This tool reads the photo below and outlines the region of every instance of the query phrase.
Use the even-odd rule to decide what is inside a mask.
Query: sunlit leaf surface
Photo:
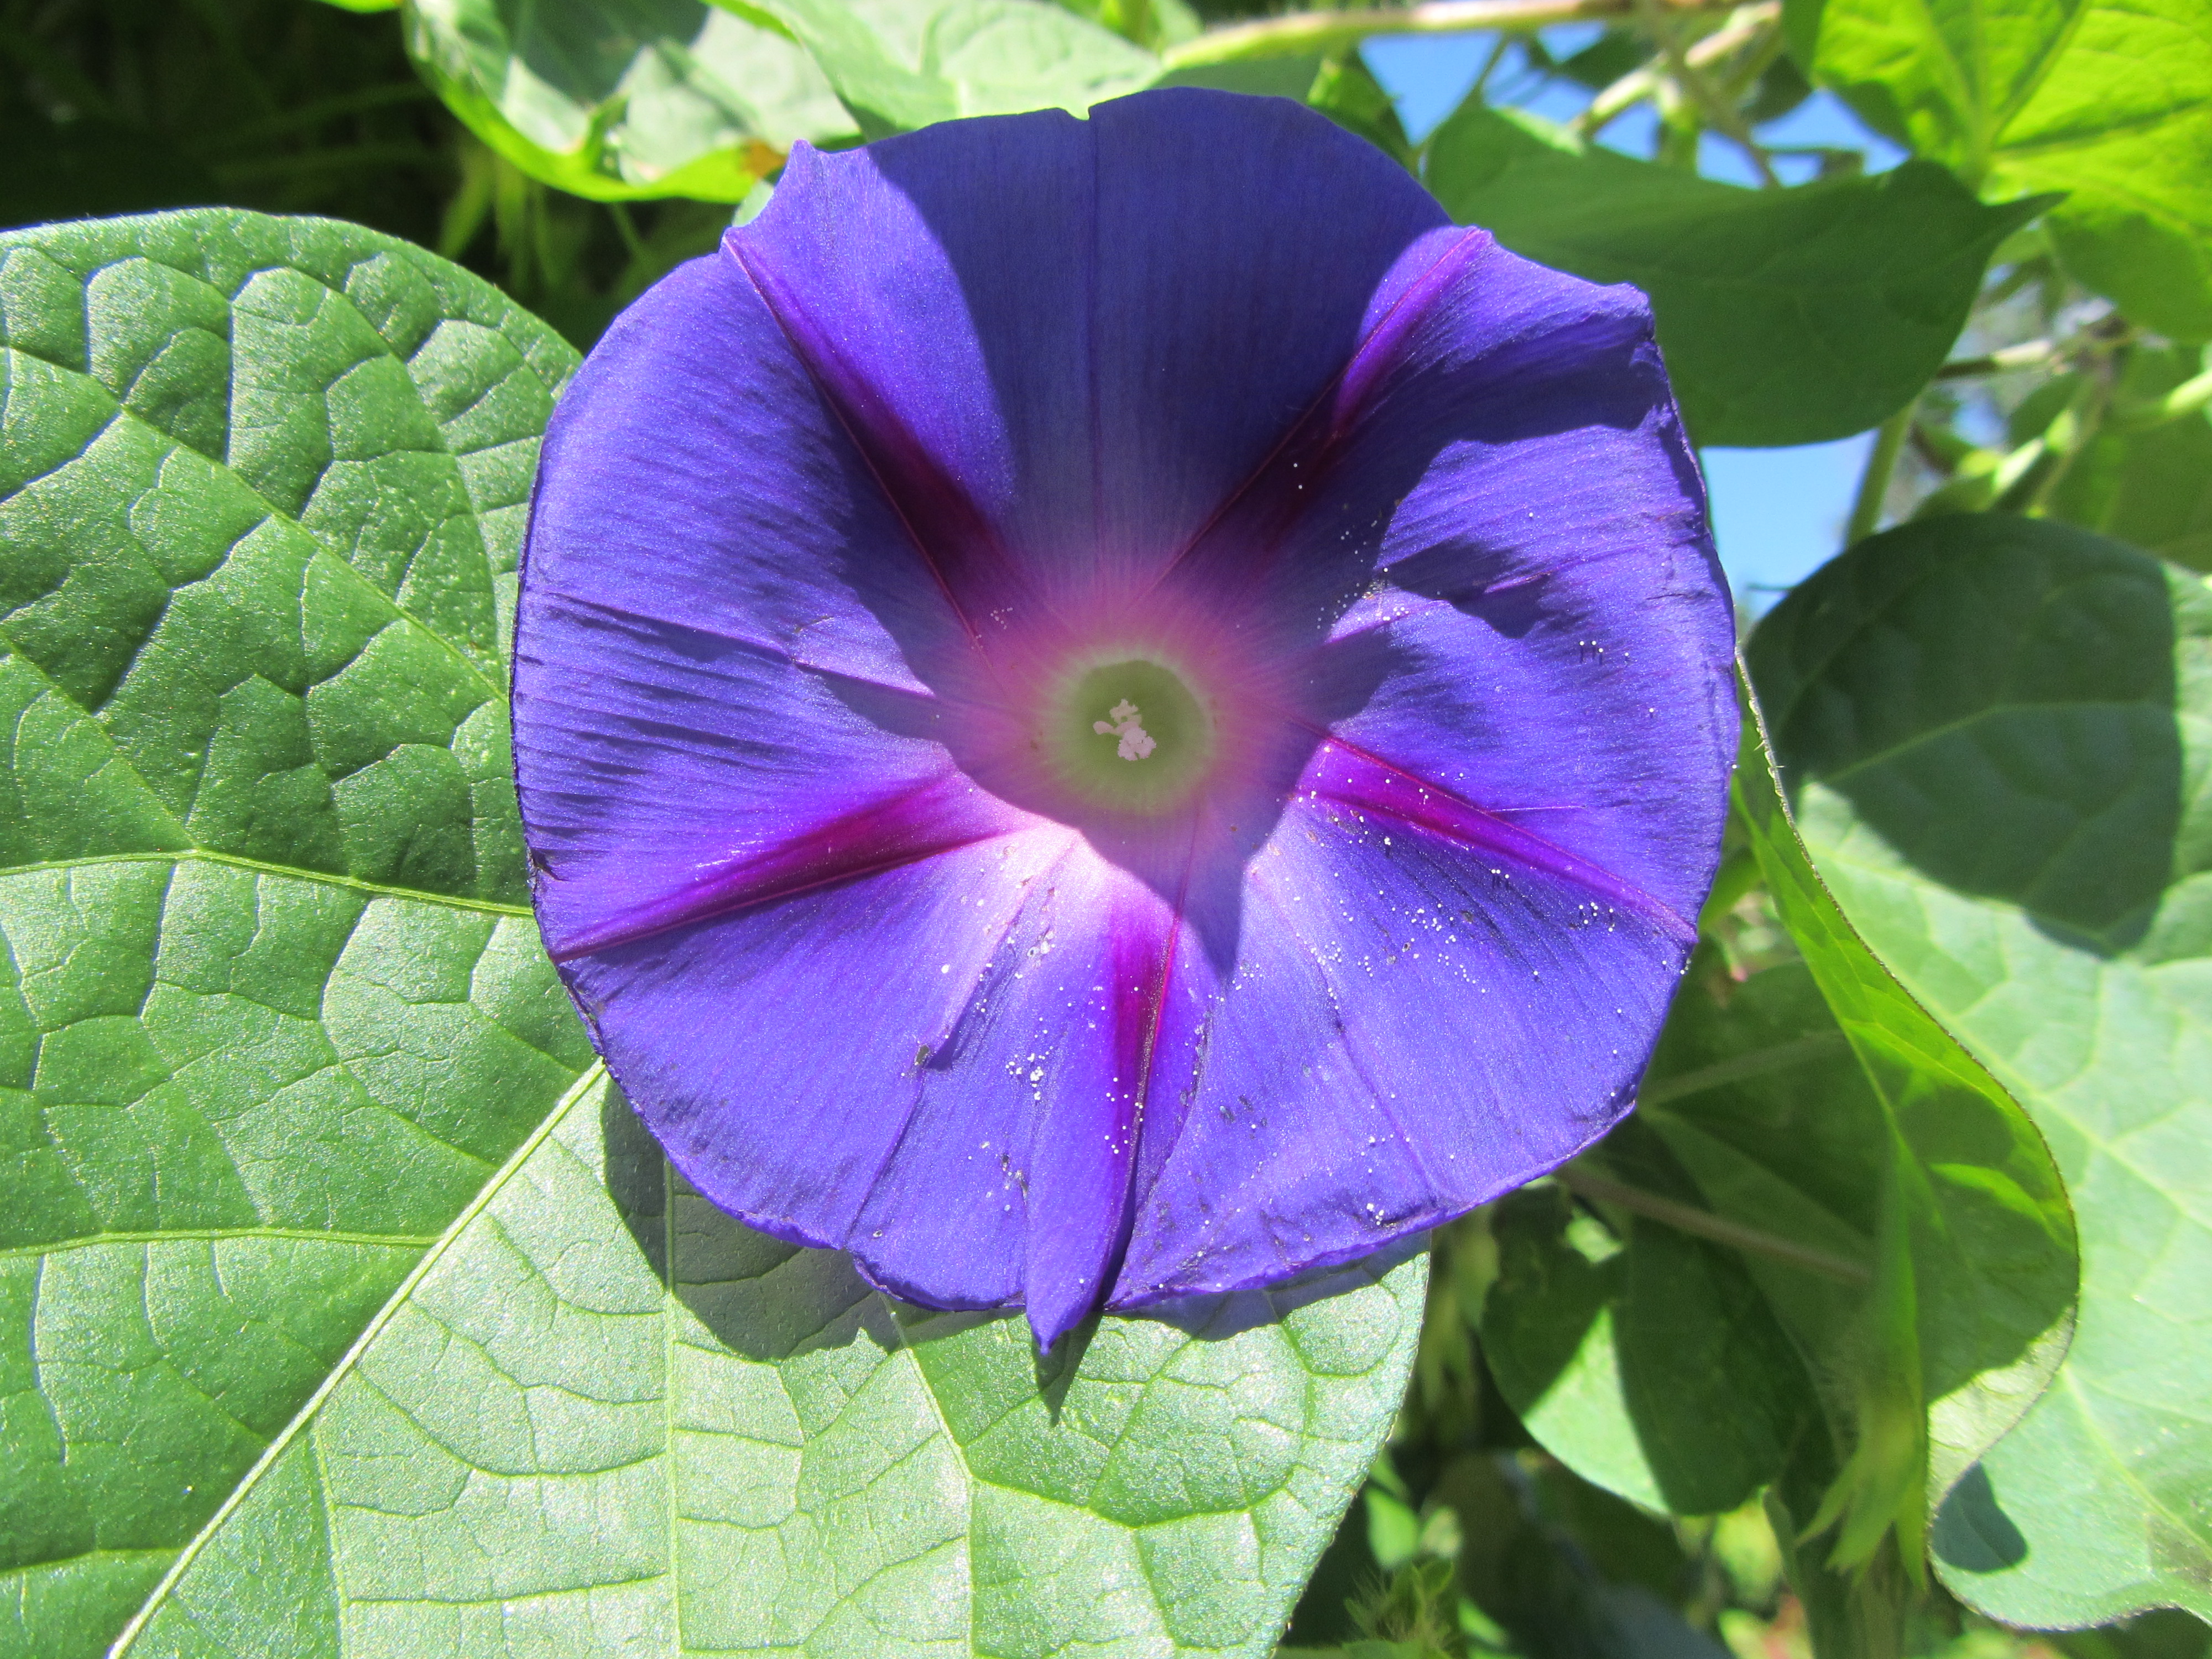
[[[515,0],[423,0],[407,12],[410,52],[449,106],[489,146],[531,176],[586,198],[609,200],[671,196],[735,203],[779,165],[793,141],[832,139],[853,129],[826,80],[801,49],[774,28],[695,0],[628,0],[617,6],[574,0],[520,4]]]
[[[2050,501],[2052,514],[2201,571],[2212,568],[2212,413],[2201,410],[2137,431],[2112,426],[2095,433],[2058,480]],[[2203,372],[2204,353],[2192,347],[2139,348],[2129,353],[2118,378],[2118,395],[2142,404],[2161,398]]]
[[[488,286],[399,243],[353,228],[210,211],[0,239],[0,321],[6,343],[0,541],[7,545],[0,692],[9,711],[0,896],[10,1175],[0,1361],[15,1395],[0,1435],[14,1650],[54,1656],[98,1652],[418,1257],[591,1060],[529,921],[507,766],[501,642],[538,431],[574,355]]]
[[[1992,200],[2053,190],[2068,193],[2049,221],[2062,253],[2080,280],[2118,301],[2135,320],[2179,339],[2212,337],[2212,14],[2195,0],[1932,0],[1905,6],[1878,0],[1788,0],[1788,21],[1796,52],[1880,129],[1982,185]]]
[[[1116,34],[1047,0],[715,0],[732,12],[771,19],[810,52],[867,137],[872,138],[950,118],[1060,107],[1079,112],[1097,102],[1140,89],[1159,76],[1160,60]]]
[[[301,1653],[477,1655],[516,1641],[559,1650],[653,1654],[769,1651],[897,1655],[1267,1652],[1403,1389],[1425,1274],[1418,1255],[1324,1274],[1300,1287],[1190,1304],[1168,1319],[1111,1320],[1041,1364],[1024,1321],[907,1310],[867,1290],[842,1254],[799,1249],[742,1227],[683,1186],[620,1098],[599,1081],[578,1092],[483,1192],[157,1597],[130,1653],[264,1653],[313,1626]]]

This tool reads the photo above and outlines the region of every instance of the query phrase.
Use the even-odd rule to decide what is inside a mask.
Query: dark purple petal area
[[[1440,207],[1399,167],[1291,103],[1180,92],[1102,105],[1086,123],[1056,115],[956,123],[852,155],[798,152],[781,187],[803,207],[768,212],[729,245],[926,543],[951,569],[1049,599],[1108,578],[1146,580],[1189,541],[1279,443],[1291,419],[1328,389],[1376,314],[1434,254],[1420,240],[1449,223]]]
[[[549,432],[525,571],[515,661],[518,770],[547,942],[623,1087],[687,1175],[725,1208],[783,1236],[848,1249],[887,1290],[940,1307],[1024,1305],[1043,1342],[1095,1310],[1277,1279],[1454,1216],[1566,1158],[1627,1109],[1714,870],[1735,733],[1729,606],[1711,557],[1702,498],[1639,295],[1549,273],[1462,230],[1380,153],[1291,103],[1177,91],[1060,114],[960,122],[836,156],[800,150],[764,215],[641,299],[592,353]]]

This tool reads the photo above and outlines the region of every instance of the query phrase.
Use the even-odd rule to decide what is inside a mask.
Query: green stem
[[[1720,29],[1694,43],[1681,56],[1695,70],[1717,62],[1765,31],[1778,50],[1781,37],[1771,27],[1779,21],[1780,7],[1771,1],[1743,9]],[[1597,94],[1588,109],[1571,124],[1574,131],[1585,137],[1592,137],[1620,112],[1652,95],[1661,77],[1661,65],[1656,60],[1632,70]]]
[[[2087,374],[2073,402],[2046,429],[2043,438],[2053,454],[2053,464],[2034,477],[2023,510],[2031,516],[2042,516],[2058,487],[2106,422],[2110,404],[2109,364],[2106,365],[2107,374]]]
[[[632,259],[641,267],[652,264],[651,253],[636,228],[633,218],[625,204],[620,202],[608,202],[605,205]]]
[[[1470,99],[1480,99],[1495,72],[1502,62],[1505,50],[1511,38],[1508,33],[1501,32],[1493,41],[1468,95]]]
[[[1915,404],[1908,404],[1880,427],[1856,494],[1844,538],[1846,549],[1873,533],[1880,523],[1887,488],[1911,422]]]
[[[2175,387],[2160,398],[2145,404],[2124,405],[2114,410],[2111,422],[2118,429],[2131,432],[2143,430],[2201,413],[2212,405],[2212,370],[2207,370]]]
[[[1935,372],[1937,380],[1975,378],[2048,366],[2056,361],[2059,352],[2052,341],[2043,339],[2002,348],[1980,356],[1954,360],[1943,364]]]
[[[1747,8],[1735,24],[1697,44],[1709,49],[1704,55],[1685,49],[1674,20],[1662,15],[1654,0],[1645,0],[1640,8],[1650,32],[1658,40],[1671,77],[1703,118],[1704,125],[1735,143],[1756,168],[1765,187],[1778,188],[1780,182],[1765,153],[1752,135],[1733,96],[1723,94],[1708,78],[1704,69],[1778,22],[1779,5],[1765,4]]]
[[[1563,22],[1629,15],[1637,9],[1635,0],[1424,0],[1424,3],[1394,9],[1295,13],[1214,29],[1169,50],[1163,57],[1170,70],[1247,59],[1322,52],[1351,46],[1372,35],[1436,33],[1492,29],[1526,32]],[[1706,15],[1728,9],[1723,0],[1660,0],[1666,10]]]
[[[1872,1273],[1864,1266],[1772,1234],[1728,1220],[1711,1212],[1570,1166],[1558,1171],[1561,1182],[1579,1197],[1607,1203],[1667,1224],[1675,1230],[1861,1286],[1872,1281]]]

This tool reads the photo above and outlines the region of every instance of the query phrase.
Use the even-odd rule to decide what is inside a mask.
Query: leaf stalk
[[[1844,546],[1847,548],[1872,534],[1880,524],[1887,488],[1912,420],[1915,403],[1910,403],[1878,428],[1875,441],[1859,485],[1844,537]]]
[[[1570,1165],[1557,1172],[1563,1184],[1578,1197],[1613,1205],[1689,1234],[1857,1285],[1872,1283],[1872,1273],[1862,1264],[1810,1247]]]

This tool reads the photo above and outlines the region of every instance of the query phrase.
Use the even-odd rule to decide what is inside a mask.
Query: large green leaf
[[[2212,13],[2197,0],[1788,0],[1788,25],[1797,54],[1875,125],[2000,198],[2052,190],[2069,192],[2049,222],[2062,256],[2081,280],[2117,301],[2137,322],[2180,339],[2212,337]]]
[[[578,195],[604,201],[674,196],[736,203],[778,166],[795,139],[826,140],[850,133],[854,125],[809,57],[779,30],[692,0],[414,0],[406,15],[408,47],[422,73],[451,107],[485,143],[530,176]]]
[[[1080,113],[1092,104],[1140,89],[1158,78],[1162,65],[1157,57],[1093,22],[1047,0],[714,0],[734,12],[770,21],[806,46],[868,138],[912,130],[944,119],[1058,107]]]
[[[1872,1237],[1874,1279],[1865,1331],[1869,1350],[1857,1364],[1850,1459],[1829,1502],[1842,1507],[1844,1557],[1890,1500],[1910,1557],[1917,1559],[1923,1510],[1957,1485],[1975,1458],[2016,1424],[2051,1379],[2071,1336],[2080,1270],[2075,1220],[2051,1152],[2021,1106],[1936,1018],[1850,921],[1814,866],[1784,799],[1759,703],[1748,696],[1745,753],[1735,775],[1735,807],[1765,885],[1880,1107],[1883,1146]],[[1738,1199],[1677,1140],[1672,1144],[1698,1171],[1717,1209],[1780,1198],[1757,1176]],[[1767,1146],[1794,1137],[1761,1128]],[[1915,1477],[1910,1490],[1889,1490],[1904,1474]],[[1794,1291],[1806,1288],[1802,1275],[1784,1282]]]
[[[1103,1328],[1041,1371],[1023,1322],[920,1315],[866,1292],[842,1257],[772,1244],[675,1188],[625,1109],[609,1100],[531,923],[508,763],[501,647],[538,433],[574,354],[481,282],[402,243],[342,225],[210,210],[0,237],[0,692],[12,717],[0,780],[0,1121],[11,1173],[0,1254],[0,1564],[13,1588],[0,1654],[64,1659],[102,1652],[126,1626],[137,1653],[471,1655],[514,1645],[652,1654],[769,1640],[811,1652],[1055,1651],[1069,1644],[1264,1653],[1391,1419],[1413,1352],[1425,1267],[1413,1257]]]
[[[2131,429],[2122,421],[2107,422],[2074,458],[2050,495],[2050,513],[2199,570],[2212,570],[2212,412],[2200,410],[2144,428]],[[2206,354],[2197,349],[2134,347],[2126,352],[2116,390],[2120,409],[2152,403],[2204,371]]]
[[[1485,1347],[1501,1386],[1540,1440],[1585,1477],[1652,1507],[1707,1513],[1731,1507],[1778,1477],[1820,1419],[1841,1460],[1814,1530],[1841,1519],[1836,1559],[1863,1562],[1893,1524],[1909,1558],[1917,1554],[1927,1513],[2025,1411],[2057,1368],[2070,1321],[2076,1273],[2072,1224],[2056,1169],[2028,1117],[1892,977],[1845,921],[1808,864],[1777,791],[1753,718],[1737,774],[1737,827],[1806,958],[1741,983],[1699,970],[1680,994],[1632,1117],[1569,1177],[1613,1218],[1621,1242],[1608,1251],[1508,1211],[1503,1269],[1484,1318]]]
[[[1824,877],[1884,962],[2035,1115],[2063,1168],[2081,1223],[2084,1291],[2074,1346],[2051,1390],[1960,1490],[1938,1524],[1936,1548],[1947,1579],[1964,1596],[2004,1619],[2030,1625],[2086,1624],[2160,1602],[2212,1613],[2212,1432],[2203,1409],[2212,1340],[2212,598],[2201,578],[2069,526],[1994,515],[1933,519],[1864,542],[1792,594],[1759,629],[1749,655],[1799,802],[1799,821]]]
[[[1802,444],[1838,438],[1876,425],[1915,396],[1948,354],[1966,318],[1990,253],[2034,209],[1984,207],[1940,167],[1909,164],[1887,174],[1778,190],[1750,191],[1583,144],[1533,115],[1491,109],[1471,99],[1429,142],[1426,181],[1456,220],[1487,228],[1516,252],[1598,282],[1632,282],[1650,295],[1670,373],[1693,435],[1702,444],[1755,447]]]
[[[1426,1274],[1419,1256],[1334,1271],[1293,1288],[1190,1304],[1170,1318],[1107,1319],[1070,1355],[1040,1364],[1025,1321],[908,1310],[867,1290],[842,1254],[800,1249],[746,1230],[684,1186],[618,1097],[598,1083],[576,1093],[471,1205],[162,1585],[124,1650],[131,1655],[476,1655],[495,1651],[1046,1656],[1072,1650],[1267,1655],[1399,1401],[1414,1348]]]
[[[10,739],[0,758],[0,1106],[10,1175],[0,1256],[0,1547],[11,1586],[0,1652],[57,1659],[99,1652],[433,1240],[592,1059],[530,923],[507,760],[501,649],[538,435],[574,353],[483,283],[400,243],[344,226],[204,211],[0,237],[0,695]]]

